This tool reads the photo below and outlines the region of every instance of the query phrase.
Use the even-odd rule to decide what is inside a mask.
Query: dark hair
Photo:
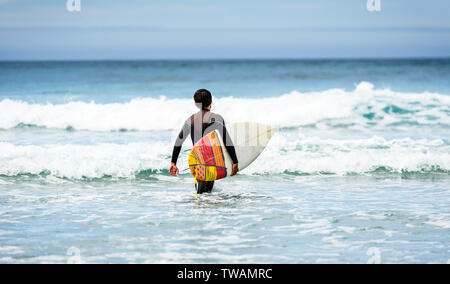
[[[196,91],[194,95],[194,99],[196,104],[201,104],[201,107],[203,110],[210,106],[212,102],[212,97],[211,92],[205,89],[200,89]]]

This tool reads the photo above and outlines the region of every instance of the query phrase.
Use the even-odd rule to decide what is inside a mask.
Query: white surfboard
[[[239,122],[225,125],[235,147],[237,158],[238,158],[239,170],[242,170],[249,166],[252,162],[256,160],[266,147],[269,141],[275,132],[275,128],[271,126],[259,123],[251,122]],[[222,147],[225,161],[225,165],[227,169],[227,174],[231,173],[232,165],[231,159],[225,147]],[[217,132],[221,145],[224,146],[223,140],[218,131]]]

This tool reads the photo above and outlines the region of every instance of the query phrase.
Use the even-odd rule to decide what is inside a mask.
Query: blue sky
[[[135,0],[120,1],[106,0],[81,0],[81,12],[67,12],[65,0],[0,0],[0,60],[55,59],[105,59],[252,58],[332,58],[357,57],[450,57],[450,0],[381,0],[381,12],[369,12],[366,8],[367,0],[319,0],[303,1],[229,0],[225,1],[203,0],[167,0],[163,1]]]

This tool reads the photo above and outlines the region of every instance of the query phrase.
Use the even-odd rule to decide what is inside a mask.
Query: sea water
[[[404,263],[448,263],[450,255],[450,59],[394,59],[388,60],[246,60],[190,61],[14,62],[0,62],[0,263],[173,263]],[[181,173],[176,179],[168,173],[173,142],[184,120],[196,110],[191,96],[198,88],[208,88],[214,95],[213,111],[222,114],[226,122],[253,121],[274,125],[278,130],[264,152],[254,163],[235,177],[217,181],[214,192],[195,197],[193,178],[187,171],[187,153],[191,146],[187,140],[178,163]]]

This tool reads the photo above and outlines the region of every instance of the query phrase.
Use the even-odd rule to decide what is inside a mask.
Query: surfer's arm
[[[179,155],[181,151],[182,146],[184,142],[188,136],[190,132],[190,125],[186,122],[180,132],[176,139],[175,144],[173,148],[172,157],[171,162],[176,165]]]

